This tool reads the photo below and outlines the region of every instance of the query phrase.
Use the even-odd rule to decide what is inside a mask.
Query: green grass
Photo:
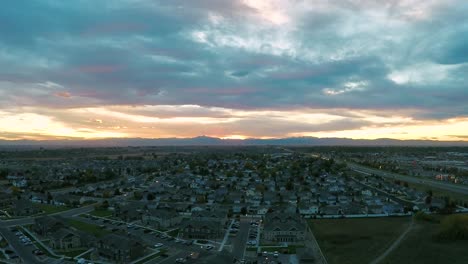
[[[71,225],[69,226],[71,226],[81,231],[89,233],[97,237],[101,237],[110,233],[110,231],[103,229],[97,225],[87,223],[77,220],[70,219],[66,221]]]
[[[442,229],[442,225],[438,223],[448,216],[433,215],[439,221],[417,221],[415,227],[402,242],[381,264],[400,263],[405,263],[409,260],[414,264],[427,264],[446,263],[457,264],[468,263],[468,240],[446,241],[440,241],[435,238]]]
[[[113,215],[112,211],[105,209],[97,209],[99,210],[95,210],[91,212],[90,211],[90,215],[101,217],[108,217]]]
[[[389,247],[407,227],[411,220],[409,217],[401,217],[397,218],[391,217],[385,217],[381,218],[338,219],[328,219],[312,220],[309,222],[311,227],[325,257],[330,264],[341,264],[368,263],[377,257]]]
[[[45,214],[51,214],[60,212],[65,211],[70,209],[69,207],[63,206],[56,206],[48,204],[38,204],[38,206],[40,209],[40,210],[44,211]]]
[[[288,245],[287,247],[271,246],[261,246],[261,251],[264,252],[264,251],[269,252],[275,252],[275,251],[288,253],[289,254],[295,254],[297,249],[300,248],[304,248],[304,245]],[[252,247],[255,249],[256,251],[256,247]]]

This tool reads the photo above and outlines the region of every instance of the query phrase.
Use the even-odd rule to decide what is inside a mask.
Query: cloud
[[[206,0],[195,1],[163,0],[46,1],[31,0],[2,3],[0,15],[0,110],[30,108],[54,117],[61,112],[75,109],[125,109],[125,114],[160,118],[175,117],[225,117],[233,112],[278,111],[286,113],[319,109],[324,113],[336,112],[338,108],[356,112],[401,112],[401,116],[423,122],[440,121],[468,116],[466,102],[468,98],[467,82],[468,56],[466,47],[468,31],[467,4],[460,0],[431,0],[422,2],[414,0],[396,0],[381,2],[366,0],[327,1],[323,0],[299,1],[294,0],[230,1]],[[359,129],[373,121],[358,118],[305,126],[272,117],[257,120],[253,118],[217,126],[216,131],[247,134],[250,126],[252,135],[268,130],[268,124],[277,129],[271,135],[312,132],[328,126]],[[82,125],[82,116],[69,114],[63,124]],[[177,129],[159,130],[153,132],[181,134],[182,127]],[[191,133],[204,132],[192,128]],[[112,127],[125,127],[121,123]]]

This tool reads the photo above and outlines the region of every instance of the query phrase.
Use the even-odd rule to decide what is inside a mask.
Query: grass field
[[[97,237],[101,237],[105,235],[111,233],[107,230],[103,229],[96,225],[87,223],[81,221],[75,220],[69,219],[71,220],[67,220],[67,221],[70,225],[71,226],[81,231],[89,233],[96,236]]]
[[[468,263],[468,240],[463,241],[439,242],[433,239],[433,236],[439,232],[441,226],[440,223],[434,222],[417,221],[415,227],[402,242],[399,247],[394,250],[381,264],[400,263],[408,263],[409,259],[414,264],[451,263],[451,264],[464,263]],[[440,220],[441,220],[447,216],[433,216]]]
[[[60,212],[65,211],[70,209],[69,207],[63,206],[56,206],[48,204],[38,204],[38,206],[40,209],[40,210],[44,211],[45,214],[51,214]]]
[[[392,243],[410,224],[411,218],[407,217],[385,217],[381,218],[338,219],[327,219],[311,220],[309,223],[320,246],[329,264],[355,264],[368,263],[377,257],[387,249]]]
[[[90,215],[101,217],[107,217],[112,216],[112,211],[104,209],[97,209],[99,210],[95,210],[90,213]]]

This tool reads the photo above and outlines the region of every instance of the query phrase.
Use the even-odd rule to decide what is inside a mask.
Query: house
[[[81,237],[77,232],[70,229],[62,228],[57,230],[49,236],[50,238],[49,244],[51,248],[58,250],[67,251],[71,251],[84,247]]]
[[[382,214],[384,213],[384,209],[382,205],[377,205],[378,204],[374,205],[368,205],[367,208],[367,213],[370,214]]]
[[[308,216],[317,214],[319,210],[319,209],[317,205],[309,204],[301,204],[299,207],[299,213],[304,216]]]
[[[265,242],[270,242],[276,243],[281,242],[294,243],[301,242],[305,241],[307,231],[307,227],[306,223],[302,217],[298,214],[290,213],[276,212],[274,213],[269,213],[265,215],[265,221],[263,235],[262,235]]]
[[[343,212],[340,206],[334,205],[327,205],[320,208],[320,214],[327,215],[341,215]]]
[[[210,211],[206,210],[193,212],[191,216],[191,219],[198,221],[216,221],[223,225],[227,222],[228,218],[227,217],[227,211],[219,209],[218,210],[214,210]]]
[[[113,233],[105,236],[99,239],[96,244],[98,255],[107,259],[114,263],[129,263],[133,260],[137,259],[143,256],[145,249],[144,244],[135,238]]]
[[[43,193],[32,193],[30,197],[31,202],[36,203],[47,203],[48,201],[48,195]]]
[[[142,204],[137,202],[132,202],[124,204],[118,203],[114,205],[114,216],[119,218],[127,222],[138,220],[141,220],[142,216],[143,208]]]
[[[183,237],[187,239],[217,239],[222,237],[224,233],[223,230],[223,225],[218,221],[193,220],[190,220],[184,223],[183,223],[179,234]]]
[[[182,216],[178,214],[175,210],[161,209],[148,209],[142,216],[142,222],[149,225],[153,226],[157,228],[162,228],[166,229],[178,225],[182,220]]]
[[[42,236],[48,236],[58,230],[62,228],[66,227],[65,221],[60,217],[56,216],[45,216],[34,219],[34,223],[33,230],[38,234]]]

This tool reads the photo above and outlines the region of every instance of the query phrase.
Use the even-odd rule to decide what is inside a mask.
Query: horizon
[[[435,144],[449,142],[468,143],[468,47],[468,2],[460,0],[435,0],[431,1],[401,0],[379,2],[346,0],[333,3],[329,1],[251,0],[218,1],[210,0],[185,1],[145,0],[98,1],[85,0],[76,2],[33,1],[3,3],[0,9],[0,54],[0,141],[13,142],[20,140],[81,141],[121,139],[188,139],[204,135],[225,140],[278,139],[307,137],[319,139],[429,141]]]

